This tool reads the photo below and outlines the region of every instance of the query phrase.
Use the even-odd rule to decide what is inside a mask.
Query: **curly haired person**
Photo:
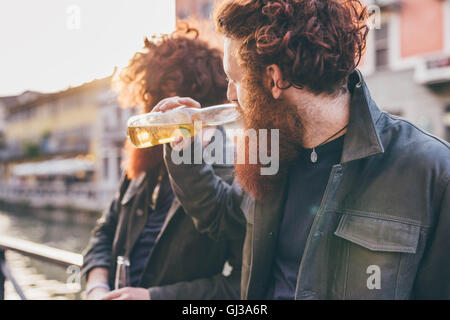
[[[170,185],[164,163],[161,145],[145,149],[136,149],[127,144],[128,162],[117,195],[96,226],[84,255],[83,273],[87,276],[86,291],[87,299],[121,300],[150,299],[155,300],[190,299],[239,299],[239,290],[242,246],[245,228],[238,226],[234,229],[241,236],[232,240],[215,241],[198,232],[191,218],[185,214]],[[124,106],[139,106],[142,112],[149,112],[156,102],[163,98],[181,95],[190,95],[205,105],[222,103],[226,98],[226,79],[222,64],[222,55],[219,50],[210,48],[207,43],[198,39],[198,32],[188,27],[167,35],[150,40],[146,39],[143,51],[135,54],[126,68],[121,71],[118,78],[120,93],[119,99]],[[130,263],[129,271],[130,282],[126,287],[113,290],[118,256],[126,256]],[[214,167],[215,173],[230,183],[233,179],[233,166]],[[231,274],[227,275],[222,273],[226,260],[232,266]]]

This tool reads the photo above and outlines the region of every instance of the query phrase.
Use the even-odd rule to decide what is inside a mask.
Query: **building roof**
[[[70,159],[53,160],[49,160],[38,162],[32,162],[19,164],[14,166],[12,170],[13,175],[18,176],[48,176],[65,175],[67,176],[74,175],[79,172],[94,171],[94,162],[84,159],[72,158]]]
[[[74,94],[104,86],[109,86],[112,78],[112,76],[107,76],[109,77],[99,79],[95,79],[91,81],[75,87],[70,87],[64,90],[52,93],[46,93],[46,94],[27,91],[18,96],[12,97],[3,97],[5,98],[9,98],[8,113],[14,113],[24,108],[31,108],[50,101]]]

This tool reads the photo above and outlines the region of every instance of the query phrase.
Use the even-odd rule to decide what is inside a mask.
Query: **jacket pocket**
[[[342,238],[373,251],[399,252],[412,253],[416,253],[420,232],[420,227],[418,226],[395,221],[345,214],[341,219],[337,228],[335,235]]]
[[[335,260],[333,270],[329,270],[335,279],[333,290],[338,298],[349,299],[408,299],[414,280],[415,268],[415,254],[418,249],[421,227],[414,224],[392,220],[384,218],[364,216],[346,213],[342,215],[334,234],[337,240],[334,255]]]

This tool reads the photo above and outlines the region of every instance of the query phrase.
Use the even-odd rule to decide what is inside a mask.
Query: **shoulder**
[[[401,159],[410,166],[414,166],[417,169],[433,169],[447,184],[450,179],[450,144],[443,140],[421,129],[414,124],[400,117],[397,117],[383,111],[377,124],[386,154],[394,155],[397,159]]]

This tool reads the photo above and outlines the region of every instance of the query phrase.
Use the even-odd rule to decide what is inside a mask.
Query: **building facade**
[[[371,23],[372,29],[369,33],[366,52],[361,67],[374,98],[382,109],[403,117],[431,133],[450,142],[450,0],[396,0],[370,1],[366,0],[373,17]]]
[[[123,145],[126,138],[126,121],[137,109],[123,109],[118,105],[116,93],[110,88],[111,76],[56,93],[28,95],[26,100],[23,96],[3,98],[2,116],[3,143],[0,149],[1,197],[20,200],[24,198],[36,205],[64,205],[89,209],[102,209],[111,198],[116,190],[120,177],[123,158]]]
[[[450,0],[363,0],[372,15],[371,24],[371,30],[368,37],[367,48],[360,67],[371,90],[373,96],[381,108],[392,113],[403,117],[440,138],[450,140]],[[184,19],[191,17],[198,20],[206,20],[211,18],[211,14],[215,4],[222,0],[176,0],[177,19]]]
[[[193,18],[202,20],[205,19],[210,19],[215,3],[222,0],[176,0],[176,13],[177,19],[181,19],[181,20],[189,18]]]
[[[85,206],[92,209],[103,209],[116,190],[122,169],[121,165],[124,159],[123,144],[126,137],[126,121],[132,115],[137,113],[137,109],[123,109],[119,107],[116,94],[110,87],[111,77],[97,80],[59,92],[50,94],[26,92],[19,96],[9,97],[0,97],[0,198],[35,199],[39,205],[51,204]],[[438,137],[450,140],[450,0],[366,0],[373,15],[366,51],[360,66],[374,98],[382,109],[403,117]],[[212,10],[217,0],[176,0],[176,12],[178,20],[193,17],[199,21],[210,21]]]

